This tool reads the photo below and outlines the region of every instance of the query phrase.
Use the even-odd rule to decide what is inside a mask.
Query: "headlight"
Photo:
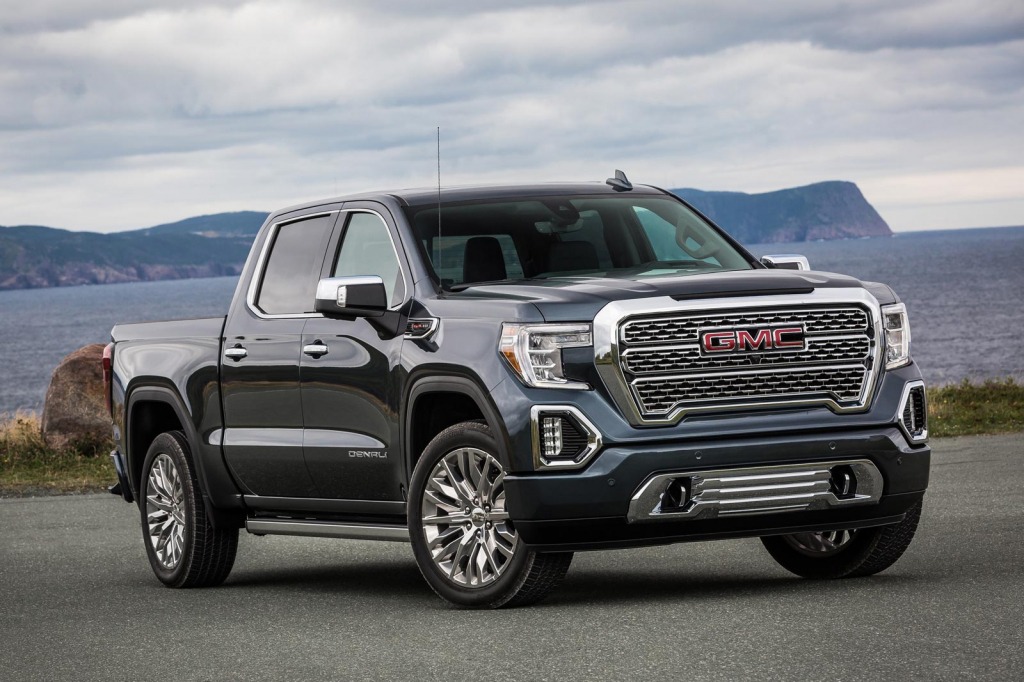
[[[563,348],[592,346],[592,332],[589,324],[539,324],[525,325],[505,323],[502,328],[499,350],[510,366],[526,385],[533,387],[589,389],[589,384],[565,379],[561,357]]]
[[[881,310],[885,341],[885,366],[887,370],[904,366],[910,362],[910,355],[909,351],[911,335],[906,308],[903,303],[883,306]]]

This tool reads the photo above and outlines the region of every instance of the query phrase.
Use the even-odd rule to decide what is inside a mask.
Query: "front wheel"
[[[423,576],[438,595],[456,606],[475,608],[496,608],[526,605],[538,601],[559,584],[569,568],[573,553],[539,553],[529,549],[521,541],[505,505],[504,469],[498,460],[496,444],[488,427],[478,422],[464,422],[448,428],[432,440],[417,463],[411,480],[408,519],[414,555]]]
[[[915,534],[923,504],[919,502],[908,510],[903,520],[897,524],[861,529],[801,533],[786,535],[763,537],[762,542],[769,553],[781,566],[801,577],[816,579],[830,579],[868,576],[882,571],[894,564],[908,548]]]
[[[188,443],[182,431],[172,431],[158,435],[150,446],[144,463],[140,505],[142,529],[148,558],[156,577],[167,586],[180,588],[213,586],[224,582],[233,565],[238,541],[237,528],[215,529],[207,516],[199,483],[195,474]]]

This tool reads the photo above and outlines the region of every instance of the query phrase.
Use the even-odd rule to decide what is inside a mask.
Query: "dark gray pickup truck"
[[[172,587],[211,586],[226,580],[235,559],[238,532],[409,541],[424,578],[441,597],[459,606],[498,607],[534,603],[563,579],[575,551],[747,536],[760,537],[771,556],[789,571],[811,578],[863,577],[891,566],[907,548],[916,530],[929,471],[924,384],[909,354],[910,332],[905,308],[887,285],[808,270],[805,258],[787,256],[758,259],[680,199],[658,188],[631,185],[622,174],[604,183],[381,192],[312,203],[272,213],[258,234],[226,317],[115,326],[105,355],[119,483],[111,489],[139,506],[145,549],[157,578]]]

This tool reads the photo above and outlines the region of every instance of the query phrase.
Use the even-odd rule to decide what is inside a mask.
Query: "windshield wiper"
[[[508,284],[515,284],[523,282],[525,279],[509,279],[504,279],[483,281],[465,282],[453,285],[447,288],[446,291],[457,292],[462,291],[468,288],[476,286],[486,286]]]
[[[709,268],[721,268],[720,265],[694,260],[665,260],[661,261],[652,261],[641,264],[646,267],[651,266],[657,266],[673,268],[678,267]]]

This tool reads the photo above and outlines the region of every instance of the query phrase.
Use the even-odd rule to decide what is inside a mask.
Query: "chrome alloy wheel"
[[[425,488],[421,506],[423,531],[427,547],[436,566],[452,582],[463,587],[475,588],[487,586],[499,578],[511,562],[518,544],[518,536],[506,511],[503,481],[505,473],[499,462],[490,454],[477,448],[465,447],[450,451],[440,459],[431,472]]]
[[[856,529],[801,533],[783,536],[789,545],[799,552],[808,556],[819,557],[833,554],[843,549],[850,543],[857,533]]]
[[[155,458],[149,473],[146,491],[146,500],[147,522],[149,539],[157,559],[164,569],[174,569],[180,561],[184,547],[185,515],[184,493],[180,475],[172,459],[166,454],[160,454]]]

